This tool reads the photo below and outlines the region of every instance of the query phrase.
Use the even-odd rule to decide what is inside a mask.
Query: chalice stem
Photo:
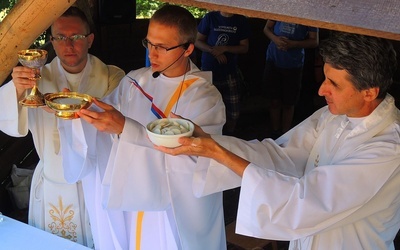
[[[33,108],[45,105],[44,98],[43,94],[41,93],[36,85],[34,85],[29,94],[22,100],[19,103],[24,106]]]
[[[39,96],[43,96],[42,95],[37,86],[38,85],[34,85],[32,89],[31,90],[30,94],[29,95]]]

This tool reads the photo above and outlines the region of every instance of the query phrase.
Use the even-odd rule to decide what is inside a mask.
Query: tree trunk
[[[18,63],[17,52],[20,50],[29,48],[40,34],[46,30],[61,14],[73,4],[77,0],[19,0],[0,24],[0,86],[11,72],[13,67]]]

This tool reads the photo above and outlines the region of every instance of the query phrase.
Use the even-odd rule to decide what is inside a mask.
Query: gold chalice
[[[24,99],[19,102],[22,106],[30,107],[34,108],[45,105],[45,103],[42,95],[37,87],[37,82],[41,77],[40,72],[40,68],[46,63],[48,54],[46,50],[36,49],[29,49],[25,50],[18,51],[18,59],[20,63],[24,66],[34,69],[35,73],[35,77],[29,79],[37,81],[35,85],[32,89],[29,95],[27,95]]]

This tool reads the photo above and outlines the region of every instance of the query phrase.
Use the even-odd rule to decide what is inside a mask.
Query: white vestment
[[[111,138],[109,134],[102,133],[81,120],[63,123],[62,142],[63,153],[68,154],[70,162],[66,163],[65,167],[70,169],[68,176],[77,180],[92,173],[94,168],[102,180],[103,186],[96,185],[104,197],[103,204],[111,211],[124,211],[127,233],[129,237],[127,249],[137,249],[152,250],[156,249],[217,250],[226,249],[226,245],[222,201],[222,192],[213,194],[200,198],[195,197],[192,189],[194,172],[198,166],[196,157],[180,156],[171,156],[154,149],[146,134],[145,125],[159,117],[155,115],[167,116],[172,111],[200,125],[206,132],[221,134],[225,118],[225,107],[218,91],[204,76],[210,73],[201,71],[191,62],[191,70],[184,76],[169,78],[161,74],[158,78],[153,78],[151,68],[144,68],[130,72],[121,82],[118,88],[103,100],[120,110],[126,117],[124,128],[120,138]],[[110,149],[109,159],[101,156]],[[171,102],[175,93],[180,99]],[[109,139],[109,147],[105,144]],[[77,167],[79,162],[81,167]]]
[[[378,107],[367,117],[354,119],[343,116],[332,115],[326,106],[317,111],[307,119],[275,141],[268,139],[261,141],[246,142],[232,137],[212,136],[217,142],[251,162],[246,169],[242,180],[227,168],[212,160],[211,166],[198,173],[198,180],[196,190],[197,195],[204,195],[241,185],[236,232],[253,237],[290,241],[290,249],[350,249],[354,250],[379,249],[394,249],[393,241],[399,229],[400,223],[400,114],[392,98],[389,94]],[[200,156],[199,161],[208,161]]]
[[[93,248],[93,241],[98,244],[97,233],[90,228],[82,190],[82,186],[80,182],[69,183],[64,179],[60,149],[59,134],[57,128],[58,119],[53,113],[49,113],[40,108],[28,108],[20,106],[16,97],[15,84],[11,81],[0,88],[0,107],[3,107],[0,118],[0,129],[11,136],[19,137],[27,135],[29,129],[32,134],[35,147],[40,159],[35,169],[31,186],[28,221],[30,225]],[[98,97],[108,94],[118,85],[120,80],[125,75],[122,70],[114,66],[107,66],[96,57],[89,55],[88,62],[81,76],[79,87],[76,91]],[[38,83],[39,90],[43,93],[51,93],[60,92],[64,88],[70,88],[58,57],[41,69],[42,78]]]

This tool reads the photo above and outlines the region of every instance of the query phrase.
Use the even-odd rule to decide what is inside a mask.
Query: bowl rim
[[[44,57],[48,55],[48,51],[43,49],[22,49],[17,52],[17,55],[20,57],[26,56],[27,53],[37,52],[38,53],[41,55],[40,58]]]
[[[146,124],[148,125],[145,126],[147,132],[157,137],[166,138],[181,137],[186,136],[193,133],[194,129],[194,123],[189,120],[181,118],[158,118],[160,119],[156,119]],[[189,131],[179,134],[170,135],[160,134],[155,133],[150,130],[148,126],[156,121],[160,120],[164,120],[162,119],[166,119],[174,121],[184,121],[188,123],[189,125]]]
[[[60,109],[54,108],[51,106],[49,106],[49,102],[51,104],[63,105],[68,107],[72,107],[69,109],[71,109],[76,106],[80,106],[77,104],[70,104],[56,103],[52,100],[54,100],[58,98],[71,98],[82,99],[86,101],[85,106],[92,103],[93,99],[90,95],[77,92],[59,92],[55,93],[48,93],[44,94],[44,98],[46,103],[46,105],[55,110],[63,110],[65,109]]]
[[[56,93],[48,93],[44,94],[45,105],[51,109],[55,111],[55,115],[60,118],[67,119],[73,119],[78,118],[76,112],[81,109],[88,108],[89,108],[93,101],[93,98],[89,95],[76,92],[58,92]],[[82,99],[86,102],[82,105],[83,104],[66,104],[53,102],[53,100],[57,99],[58,98],[72,98],[76,97],[82,100]]]

